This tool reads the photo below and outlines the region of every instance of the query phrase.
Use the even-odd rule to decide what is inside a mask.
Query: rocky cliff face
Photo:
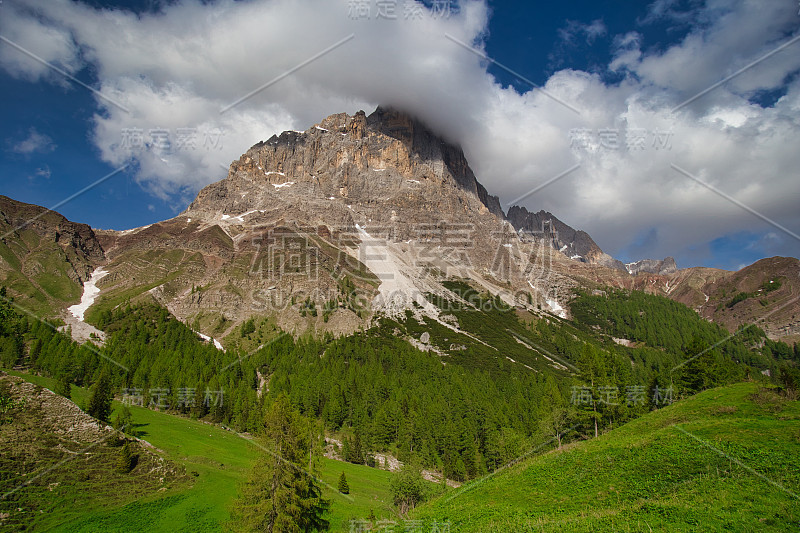
[[[625,265],[604,252],[600,248],[586,232],[574,229],[560,220],[552,214],[543,210],[536,213],[529,213],[525,207],[514,206],[509,209],[507,218],[517,230],[534,237],[540,236],[548,241],[552,247],[571,259],[594,265],[598,265],[621,270],[625,270]]]
[[[440,312],[431,304],[431,295],[449,295],[441,281],[447,278],[466,278],[510,303],[559,310],[558,299],[566,297],[576,282],[552,269],[553,251],[539,242],[523,242],[505,219],[499,203],[476,179],[461,150],[438,137],[420,121],[394,110],[379,108],[369,116],[364,113],[332,115],[303,132],[287,131],[258,143],[231,164],[227,178],[204,188],[182,214],[171,220],[127,232],[106,232],[101,236],[108,250],[110,274],[101,281],[100,308],[142,289],[181,318],[214,336],[224,336],[251,314],[271,316],[284,330],[350,332],[378,313],[397,314],[408,310],[438,320]],[[334,309],[329,313],[308,313],[312,301],[317,309]]]
[[[673,274],[678,271],[677,265],[673,257],[668,257],[663,260],[657,260],[647,259],[625,264],[625,268],[631,275],[635,275],[641,272],[663,275]]]
[[[489,195],[473,174],[461,150],[437,137],[421,123],[402,113],[379,108],[368,117],[364,113],[332,115],[304,132],[283,132],[255,145],[231,165],[228,178],[203,189],[184,214],[209,220],[228,214],[243,217],[248,223],[275,215],[273,208],[279,206],[283,220],[297,220],[309,225],[320,224],[353,228],[356,223],[385,226],[397,240],[414,239],[421,224],[460,219],[471,222],[496,224],[503,216],[498,199]],[[363,214],[367,219],[359,220],[358,214]]]

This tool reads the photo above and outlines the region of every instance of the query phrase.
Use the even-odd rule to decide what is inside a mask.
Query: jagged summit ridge
[[[671,257],[660,260],[646,259],[625,264],[625,268],[631,275],[635,275],[641,272],[644,272],[653,274],[666,275],[674,273],[678,271],[678,268],[675,259]]]
[[[258,143],[231,164],[227,179],[204,188],[187,211],[192,212],[215,210],[238,216],[244,213],[252,217],[278,203],[288,203],[302,207],[303,216],[319,214],[323,210],[327,222],[332,217],[345,224],[350,217],[347,210],[357,205],[363,208],[386,207],[386,213],[372,211],[367,218],[374,222],[391,224],[429,219],[429,215],[440,217],[490,214],[502,220],[503,214],[498,199],[489,195],[475,177],[460,148],[445,142],[419,121],[404,113],[380,107],[368,117],[362,110],[351,116],[344,113],[332,115],[303,132],[287,131]]]
[[[625,271],[625,265],[602,251],[589,234],[584,231],[574,229],[549,212],[542,210],[536,213],[529,212],[525,207],[514,206],[509,209],[508,219],[515,228],[524,234],[546,239],[554,249],[559,251],[571,259],[591,264],[596,264]]]

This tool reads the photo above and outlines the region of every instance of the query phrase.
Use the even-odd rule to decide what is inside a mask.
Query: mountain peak
[[[584,231],[575,229],[563,222],[550,212],[542,210],[536,213],[531,213],[525,207],[513,206],[508,211],[508,220],[517,230],[549,241],[552,247],[572,259],[591,264],[596,264],[625,271],[625,265],[602,251],[589,234]]]
[[[490,213],[500,219],[504,218],[498,199],[489,195],[471,170],[461,149],[438,136],[421,121],[406,113],[380,106],[368,117],[363,110],[351,115],[340,113],[331,115],[304,132],[286,131],[256,144],[231,165],[227,179],[204,188],[188,211],[208,210],[229,213],[264,209],[278,199],[307,204],[317,203],[327,211],[340,211],[342,206],[331,202],[343,202],[347,205],[392,205],[397,218],[420,222],[418,214],[424,212],[441,216],[466,210]],[[388,217],[375,213],[367,218],[382,220]]]

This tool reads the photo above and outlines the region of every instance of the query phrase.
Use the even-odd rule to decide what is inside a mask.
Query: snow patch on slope
[[[566,319],[567,317],[566,312],[562,306],[555,300],[550,300],[552,299],[544,298],[548,306],[549,306],[553,313],[562,318]]]
[[[225,351],[223,345],[217,340],[213,338],[202,333],[194,331],[200,337],[207,342],[211,341],[217,349],[221,351]]]
[[[567,315],[566,310],[559,304],[557,300],[548,297],[544,294],[544,298],[547,305],[552,313],[561,318],[566,319]],[[533,285],[529,279],[528,282],[529,286],[535,291],[541,294],[542,292]]]
[[[464,335],[497,351],[497,349],[468,332],[464,331],[440,317],[440,310],[424,297],[426,292],[454,295],[436,282],[427,282],[419,269],[411,266],[402,259],[400,250],[391,245],[386,239],[373,237],[357,223],[356,228],[361,241],[357,250],[347,249],[349,253],[365,265],[380,281],[378,292],[372,303],[372,311],[381,312],[388,316],[403,318],[406,310],[411,310],[418,320],[424,316],[434,320],[446,328]]]
[[[109,273],[98,267],[92,274],[89,280],[84,284],[84,288],[80,303],[69,307],[68,310],[74,317],[83,322],[85,313],[95,300],[100,293],[100,289],[95,285]]]
[[[144,230],[152,226],[152,224],[149,224],[144,226],[120,231],[119,234],[122,235],[127,235],[139,232],[140,231]]]
[[[259,210],[255,209],[238,215],[234,215],[222,214],[221,216],[221,220],[225,221],[229,220],[233,221],[237,221],[240,223],[244,223],[244,217],[257,212],[263,212],[263,210]]]

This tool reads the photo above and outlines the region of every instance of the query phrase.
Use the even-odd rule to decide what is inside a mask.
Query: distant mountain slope
[[[800,521],[800,468],[796,460],[800,451],[800,440],[797,429],[800,418],[800,405],[771,391],[760,391],[758,384],[746,383],[707,391],[651,413],[589,441],[575,443],[520,462],[487,478],[476,480],[416,510],[412,516],[425,522],[450,522],[452,531],[467,532],[545,531],[788,531]]]
[[[794,258],[775,257],[763,259],[732,274],[717,279],[703,287],[703,302],[696,300],[684,302],[697,308],[701,315],[723,325],[729,329],[734,329],[740,325],[750,323],[757,323],[773,338],[780,338],[791,342],[800,340],[800,317],[798,313],[800,294],[800,261]]]
[[[0,284],[7,286],[20,304],[35,312],[47,315],[57,314],[59,310],[78,301],[81,295],[81,284],[88,279],[93,269],[104,260],[104,252],[93,231],[88,225],[71,222],[61,215],[42,207],[13,200],[0,195]]]
[[[560,220],[552,214],[543,210],[536,213],[529,213],[525,207],[513,206],[508,211],[507,218],[517,230],[529,233],[533,236],[548,240],[553,248],[570,258],[591,264],[596,264],[625,271],[625,265],[602,251],[589,234],[584,231],[574,229]]]
[[[515,205],[505,216],[497,200],[477,180],[460,148],[437,136],[422,120],[398,111],[379,107],[371,114],[334,114],[303,131],[287,131],[256,144],[230,165],[227,177],[202,189],[183,213],[173,219],[125,231],[94,230],[42,208],[0,198],[0,224],[6,233],[0,244],[0,281],[18,303],[46,316],[61,315],[81,298],[81,285],[98,265],[109,273],[96,284],[101,293],[85,315],[95,325],[99,314],[126,302],[156,301],[195,330],[223,340],[253,316],[289,332],[342,335],[370,326],[376,318],[412,312],[417,319],[442,319],[434,300],[454,297],[444,284],[460,278],[500,298],[505,304],[537,314],[550,312],[567,319],[575,289],[627,288],[670,297],[731,328],[760,319],[772,339],[800,340],[796,300],[777,312],[778,296],[797,294],[798,272],[790,272],[794,259],[784,266],[762,261],[745,270],[740,279],[782,277],[783,288],[757,298],[734,295],[758,290],[728,272],[702,268],[678,270],[673,259],[639,261],[626,265],[603,252],[586,231],[575,230],[547,211],[532,213]],[[730,299],[745,298],[728,308]]]
[[[625,264],[625,268],[630,274],[635,275],[642,272],[665,275],[674,273],[678,271],[677,265],[673,257],[668,257],[663,260],[657,260],[647,259]]]

